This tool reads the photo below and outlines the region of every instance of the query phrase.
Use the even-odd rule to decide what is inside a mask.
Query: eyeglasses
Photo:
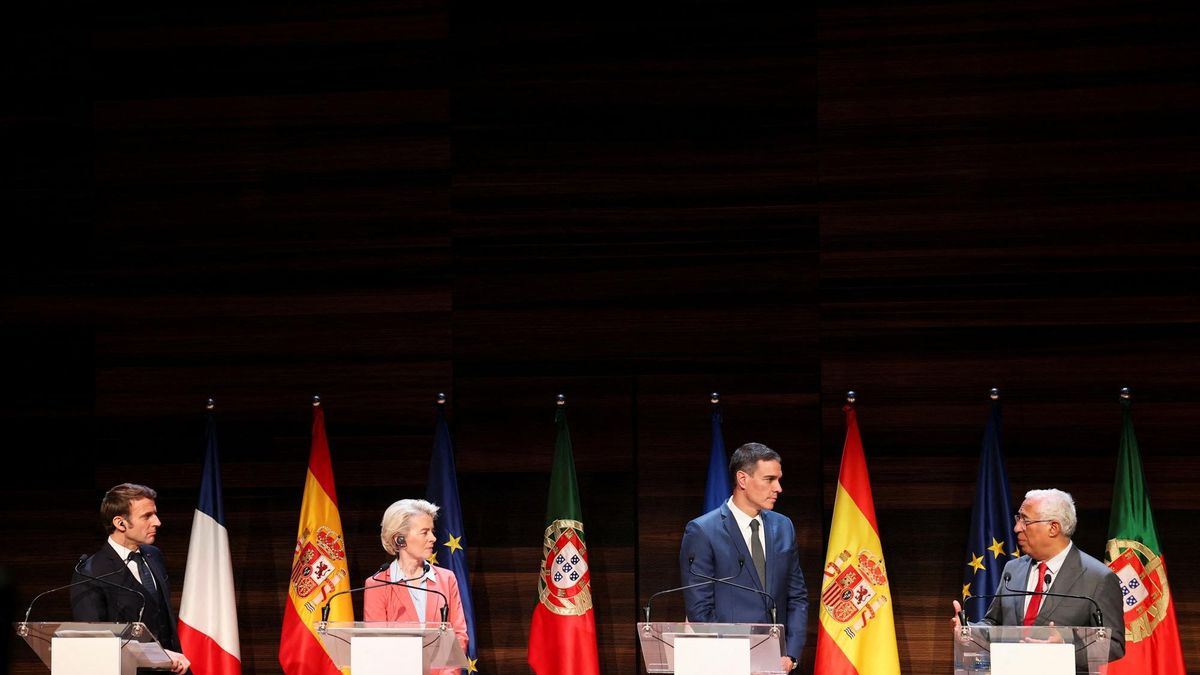
[[[1023,524],[1026,529],[1032,524],[1048,522],[1055,522],[1055,519],[1047,519],[1031,520],[1024,517],[1020,514],[1016,514],[1013,516],[1014,520],[1014,526],[1017,524]]]

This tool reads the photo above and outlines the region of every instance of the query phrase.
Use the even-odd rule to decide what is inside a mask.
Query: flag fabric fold
[[[723,419],[719,403],[713,403],[710,418],[711,437],[708,469],[702,513],[707,513],[717,508],[729,498],[732,492],[729,470],[729,460],[724,443],[722,427]]]
[[[1174,603],[1168,582],[1165,555],[1158,540],[1138,446],[1132,421],[1130,400],[1126,397],[1121,402],[1123,409],[1123,424],[1115,475],[1114,490],[1105,561],[1120,579],[1123,599],[1126,644],[1124,658],[1109,664],[1108,675],[1152,673],[1156,675],[1182,675],[1186,673]]]
[[[453,445],[443,410],[439,405],[437,416],[426,499],[440,507],[437,530],[438,542],[435,549],[433,562],[452,571],[457,579],[460,599],[463,607],[469,639],[468,646],[469,673],[477,672],[477,655],[475,621],[468,575],[467,543],[459,494]]]
[[[538,578],[539,597],[531,621],[527,660],[534,673],[541,675],[568,673],[575,675],[599,675],[599,663],[587,551],[570,436],[564,406],[560,404],[555,417],[557,432],[547,507],[543,546],[544,555]]]
[[[206,449],[199,497],[192,524],[178,624],[178,630],[182,651],[191,662],[193,675],[241,675],[240,647],[233,572],[229,539],[224,516],[222,490],[216,433],[215,415],[209,412],[206,426]]]
[[[1001,444],[1001,406],[999,401],[993,401],[983,438],[978,467],[975,499],[972,509],[962,589],[962,603],[969,621],[979,621],[983,618],[1000,583],[1002,569],[1007,562],[1021,555],[1013,529],[1013,510]]]
[[[323,409],[318,405],[314,405],[311,449],[302,502],[280,642],[279,660],[285,675],[339,675],[339,671],[327,653],[312,624],[321,619],[322,609],[333,594],[350,588],[343,532],[337,501],[330,453],[325,431]],[[351,595],[347,593],[332,599],[328,620],[332,622],[354,621]]]
[[[865,457],[853,405],[844,406],[847,427],[822,581],[817,646],[814,672],[819,675],[899,675],[900,671],[892,607],[893,601],[886,570]]]

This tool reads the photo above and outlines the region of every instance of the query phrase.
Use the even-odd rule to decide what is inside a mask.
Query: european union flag
[[[427,499],[440,507],[437,529],[438,542],[434,549],[435,563],[454,572],[457,579],[469,636],[468,657],[470,664],[469,673],[476,673],[477,647],[473,605],[468,577],[467,546],[460,503],[453,446],[443,410],[439,404],[437,412],[436,428],[427,489]]]
[[[1013,512],[1000,440],[1001,410],[999,400],[994,400],[983,438],[978,470],[976,495],[972,510],[970,534],[967,545],[967,559],[963,580],[962,595],[964,608],[969,621],[980,621],[984,615],[991,601],[990,595],[994,594],[1000,583],[1002,567],[1011,559],[1020,556],[1013,527]]]
[[[722,416],[718,400],[714,394],[711,416],[711,443],[709,465],[704,498],[703,513],[707,513],[717,508],[723,503],[729,499],[732,489],[728,467],[729,459],[725,449],[722,427]]]

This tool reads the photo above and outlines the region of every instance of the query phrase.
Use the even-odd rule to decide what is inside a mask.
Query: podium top
[[[51,668],[51,647],[53,638],[96,639],[103,638],[123,640],[122,649],[133,654],[137,667],[170,669],[172,661],[145,623],[79,622],[21,622],[14,624],[16,632],[35,652],[47,667]]]

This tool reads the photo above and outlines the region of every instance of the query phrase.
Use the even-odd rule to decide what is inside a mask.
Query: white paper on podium
[[[109,632],[103,637],[88,635],[86,640],[75,637],[53,637],[51,641],[52,660],[51,675],[121,675],[121,658],[120,641]]]
[[[674,666],[676,675],[748,675],[750,671],[750,655],[749,636],[721,636],[697,634],[688,636],[677,635],[674,641]]]
[[[1027,675],[1034,673],[1041,675],[1075,675],[1074,645],[1070,644],[1034,644],[1018,642],[1014,643],[991,643],[991,675]]]
[[[356,636],[351,638],[351,659],[354,675],[422,675],[423,658],[422,651],[422,639],[418,636]]]

